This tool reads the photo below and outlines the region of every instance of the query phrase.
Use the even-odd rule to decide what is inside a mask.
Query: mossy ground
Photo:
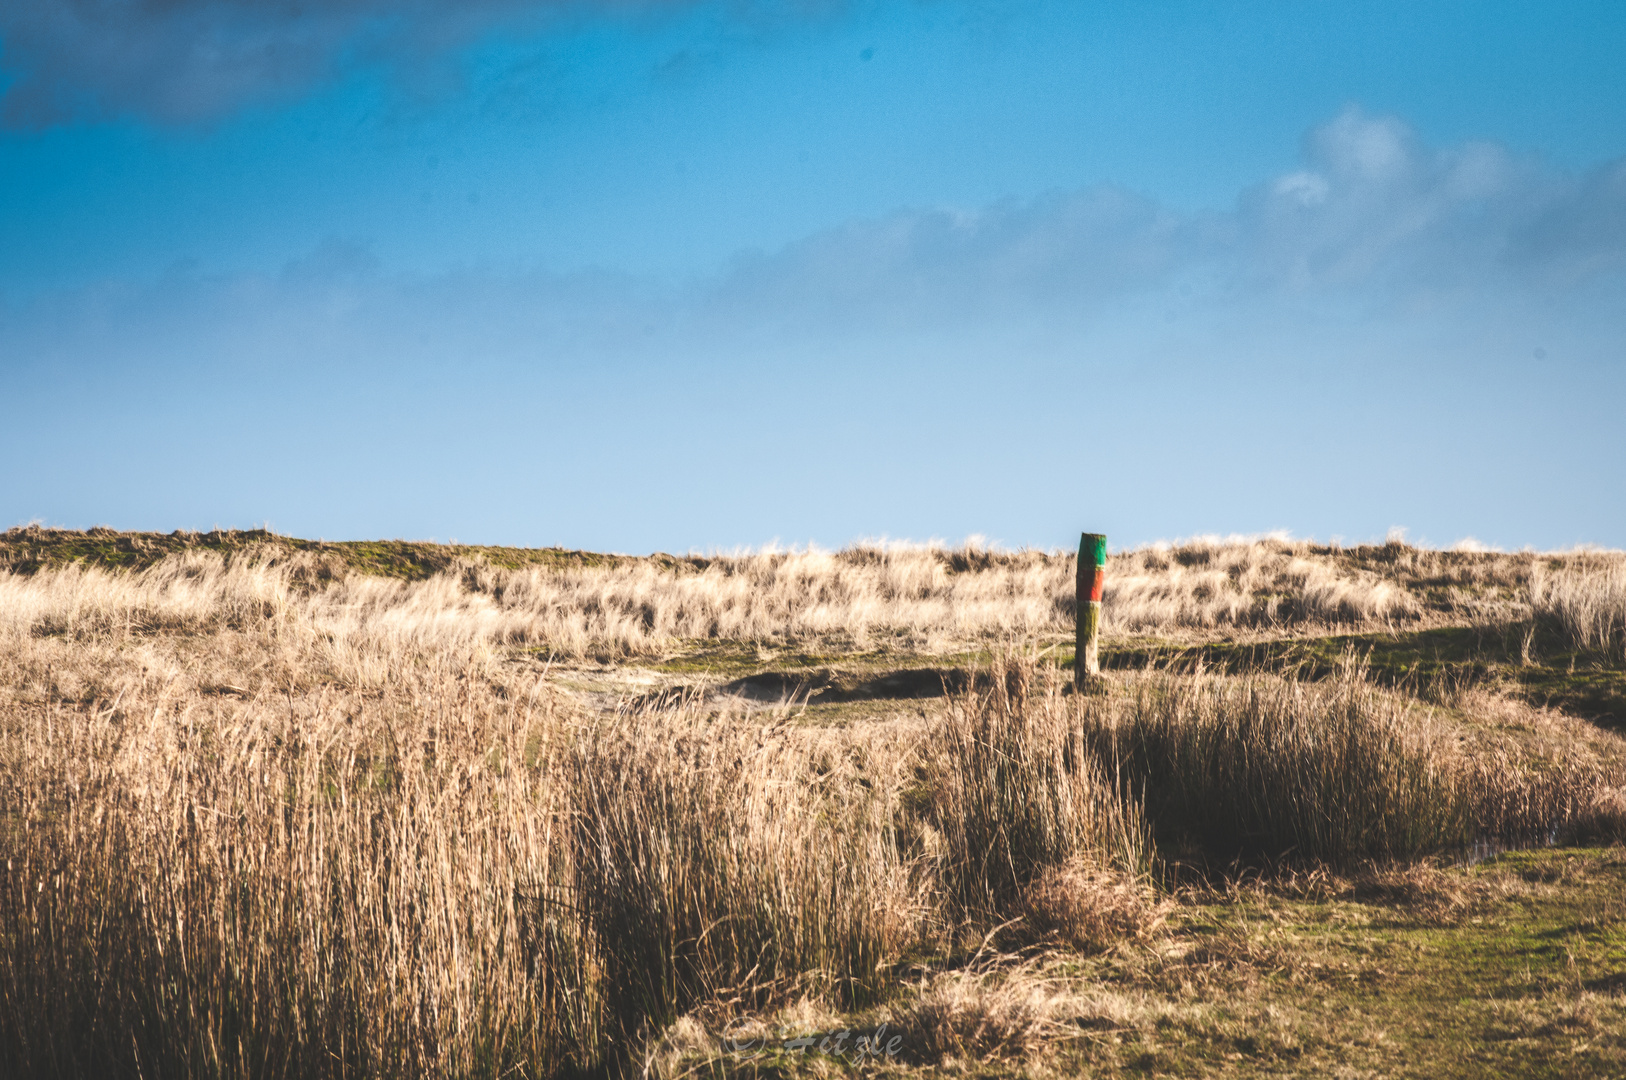
[[[184,551],[201,550],[229,557],[255,549],[278,548],[290,554],[307,552],[331,557],[352,571],[419,581],[447,569],[461,559],[482,559],[501,568],[518,569],[528,566],[605,566],[630,557],[555,548],[522,548],[448,544],[399,540],[341,541],[310,540],[283,536],[265,529],[159,533],[120,532],[106,527],[81,532],[30,527],[12,529],[0,535],[0,569],[26,573],[75,563],[109,569],[141,570]],[[669,556],[656,556],[672,566],[681,561]]]
[[[1053,1002],[1045,1051],[965,1057],[924,1052],[908,1020],[915,989],[903,988],[892,1002],[860,1014],[799,1023],[793,1012],[778,1019],[782,1035],[804,1035],[815,1030],[870,1030],[888,1021],[905,1036],[896,1057],[859,1064],[774,1042],[767,1053],[742,1054],[725,1045],[691,1049],[682,1063],[696,1075],[815,1076],[880,1071],[896,1075],[1019,1076],[1600,1077],[1626,1074],[1626,850],[1611,848],[1513,852],[1477,865],[1374,872],[1347,880],[1295,876],[1184,888],[1165,928],[1154,939],[1095,956],[1049,955],[1041,965],[1011,959],[1007,973],[981,977],[1041,983]],[[923,982],[946,974],[916,971]]]

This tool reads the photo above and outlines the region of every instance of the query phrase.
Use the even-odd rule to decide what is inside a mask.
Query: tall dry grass
[[[497,1075],[518,1066],[554,1068],[568,1060],[562,1049],[592,1030],[578,975],[584,946],[577,921],[556,916],[569,879],[558,839],[560,791],[544,764],[553,737],[546,708],[481,695],[471,667],[428,658],[387,692],[365,694],[329,687],[302,695],[265,693],[246,703],[205,697],[175,679],[146,680],[131,671],[112,700],[11,707],[0,730],[0,815],[5,831],[0,948],[0,1041],[18,1076],[154,1076]]]
[[[582,734],[569,759],[574,811],[571,818],[577,914],[596,946],[606,1020],[623,1045],[645,1027],[661,1028],[694,1009],[754,1008],[796,993],[815,993],[852,1006],[876,996],[884,966],[918,937],[921,897],[914,891],[896,843],[892,821],[900,760],[897,751],[863,735],[799,728],[782,715],[768,725],[732,721],[681,708],[638,711]]]
[[[960,924],[942,882],[971,880],[952,852],[927,852],[903,803],[927,744],[937,765],[953,770],[955,749],[924,722],[840,732],[712,712],[683,700],[610,719],[574,712],[534,668],[513,668],[474,646],[432,650],[403,637],[369,644],[384,677],[360,684],[321,677],[334,647],[294,588],[266,596],[263,567],[241,578],[176,575],[166,608],[85,604],[73,578],[55,580],[58,601],[0,624],[0,1055],[23,1076],[545,1076],[630,1065],[641,1039],[685,1012],[743,1010],[807,992],[855,1005],[882,991],[887,967],[914,944]],[[1075,830],[1074,854],[1106,845]],[[1009,801],[970,810],[985,817],[1020,808]],[[208,586],[224,599],[212,607],[191,592]]]
[[[1404,859],[1469,845],[1482,832],[1497,833],[1501,823],[1478,818],[1466,764],[1445,724],[1409,700],[1380,690],[1351,669],[1316,685],[1261,675],[1232,679],[1151,677],[1136,681],[1122,699],[1089,710],[1097,751],[1116,762],[1130,787],[1145,798],[1147,815],[1167,843],[1222,856],[1287,856],[1345,866],[1362,859]]]
[[[1622,782],[1603,765],[1554,768],[1511,745],[1483,753],[1443,735],[1423,706],[1350,676],[1327,684],[1136,674],[1101,696],[1064,694],[1064,680],[1029,657],[1005,663],[933,716],[825,730],[678,701],[611,718],[577,712],[536,666],[504,663],[502,608],[472,567],[415,586],[354,577],[313,559],[186,556],[135,576],[74,569],[0,580],[0,1059],[18,1075],[199,1077],[538,1076],[633,1068],[642,1038],[678,1016],[763,1008],[803,992],[854,1005],[886,991],[889,966],[918,946],[940,950],[1022,918],[1038,939],[1099,948],[1154,927],[1158,908],[1142,877],[1154,838],[1229,858],[1239,849],[1336,861],[1439,850],[1482,835],[1609,821],[1605,796]]]
[[[1626,660],[1626,560],[1607,553],[1585,554],[1554,567],[1551,560],[1537,560],[1532,567],[1529,586],[1531,610],[1536,621],[1555,631],[1575,648],[1620,653]]]
[[[1567,837],[1622,835],[1621,791],[1626,785],[1626,745],[1617,737],[1588,728],[1589,742],[1576,738],[1581,722],[1545,716],[1523,705],[1510,724],[1520,738],[1464,726],[1458,715],[1399,691],[1378,686],[1351,656],[1333,677],[1312,682],[1262,671],[1237,676],[1149,671],[1124,675],[1091,694],[1066,694],[1066,680],[1040,677],[1030,660],[997,668],[986,690],[973,686],[955,701],[938,731],[956,763],[933,786],[954,813],[943,817],[955,857],[943,883],[966,905],[1005,911],[1044,875],[1082,854],[1088,865],[1137,871],[1149,864],[1153,839],[1164,856],[1190,853],[1217,860],[1282,860],[1342,867],[1471,850],[1475,845],[1540,843]],[[954,873],[973,873],[972,887],[957,884]],[[1539,738],[1529,731],[1545,724],[1554,730]]]
[[[948,711],[923,744],[920,762],[921,836],[932,855],[940,890],[953,911],[976,924],[996,923],[1020,907],[1029,890],[1049,871],[1081,864],[1133,879],[1147,872],[1152,854],[1137,801],[1125,797],[1103,757],[1093,752],[1076,709],[1061,706],[1055,678],[1047,678],[1031,657],[1009,657],[996,663],[987,680],[974,680],[950,701]]]
[[[1184,628],[1365,625],[1415,621],[1424,615],[1424,603],[1399,580],[1385,577],[1379,570],[1334,557],[1332,551],[1309,544],[1278,540],[1226,541],[1199,539],[1168,547],[1152,547],[1122,553],[1109,559],[1103,608],[1108,627],[1130,631],[1154,631]]]
[[[613,657],[658,654],[699,638],[852,648],[892,645],[928,650],[1070,632],[1074,617],[1075,560],[1071,554],[882,546],[667,560],[617,560],[610,564],[502,569],[478,560],[454,559],[448,569],[417,583],[352,572],[337,554],[299,551],[270,542],[246,547],[228,558],[202,550],[185,551],[132,574],[76,565],[29,574],[0,572],[0,620],[36,633],[75,637],[117,630],[207,632],[265,626],[313,637],[327,671],[367,684],[386,677],[386,657],[402,647],[527,646],[569,656]],[[1395,544],[1345,550],[1279,540],[1198,541],[1113,554],[1106,569],[1105,634],[1391,626],[1501,609],[1526,588],[1529,559],[1422,551]]]

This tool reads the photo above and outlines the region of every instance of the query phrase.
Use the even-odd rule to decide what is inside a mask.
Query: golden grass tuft
[[[1165,923],[1173,903],[1160,899],[1147,878],[1076,862],[1044,869],[1024,889],[1016,909],[1022,917],[1025,931],[1038,941],[1088,953],[1100,952],[1125,942],[1145,942]]]
[[[1626,559],[1615,557],[1614,553],[1582,553],[1554,567],[1551,560],[1538,560],[1533,564],[1529,587],[1531,608],[1537,622],[1555,628],[1574,648],[1619,653],[1626,659]]]
[[[914,1057],[930,1064],[953,1059],[983,1061],[998,1058],[1029,1058],[1076,1034],[1079,997],[1067,981],[1051,976],[1032,962],[1013,968],[951,973],[925,982],[911,1002],[896,1010],[898,1027]]]
[[[570,970],[581,940],[573,925],[537,919],[559,896],[560,850],[552,841],[559,792],[533,760],[554,737],[546,705],[503,702],[474,690],[468,664],[427,662],[390,690],[370,696],[333,689],[228,701],[129,676],[114,698],[68,709],[60,703],[8,713],[0,741],[5,776],[0,791],[8,833],[0,934],[9,960],[0,976],[0,1030],[15,1062],[29,1075],[112,1075],[133,1068],[152,1075],[347,1075],[399,1067],[424,1074],[470,1074],[520,1061],[559,1062],[563,1037],[580,1031]]]

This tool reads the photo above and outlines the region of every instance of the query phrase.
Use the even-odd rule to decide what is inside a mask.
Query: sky
[[[1067,547],[1092,530],[1120,547],[1202,534],[1287,533],[1354,543],[1405,534],[1430,545],[1626,547],[1626,6],[1604,3],[1141,3],[949,0],[332,0],[0,0],[0,523],[154,530],[259,527],[324,539],[395,537],[639,552],[980,537],[1005,546]]]

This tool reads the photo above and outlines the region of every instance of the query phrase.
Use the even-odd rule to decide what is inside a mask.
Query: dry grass
[[[874,993],[878,970],[930,924],[890,827],[897,750],[870,751],[864,738],[699,714],[680,705],[604,724],[575,715],[534,676],[509,677],[480,655],[399,654],[384,686],[350,691],[330,684],[249,696],[204,693],[183,672],[198,659],[145,645],[99,675],[118,684],[110,699],[9,704],[0,723],[0,889],[0,1047],[27,1075],[288,1076],[537,1076],[624,1060],[644,1029],[663,1027],[684,1009],[756,1007],[808,989],[852,1003]],[[36,639],[55,667],[65,647]],[[163,659],[182,670],[152,678]]]
[[[1626,660],[1626,561],[1611,554],[1600,553],[1581,557],[1555,567],[1549,561],[1539,560],[1534,564],[1529,585],[1531,607],[1536,621],[1556,630],[1576,648],[1618,653]]]
[[[26,1076],[536,1076],[631,1063],[645,1036],[692,1010],[719,1016],[811,993],[854,1006],[880,993],[888,966],[917,943],[954,933],[963,918],[957,892],[984,874],[950,851],[927,852],[905,798],[923,772],[972,775],[965,745],[921,720],[844,732],[712,712],[681,701],[610,719],[578,712],[533,669],[501,664],[478,642],[431,650],[413,633],[336,642],[297,587],[268,588],[285,569],[252,565],[138,581],[165,602],[158,606],[115,579],[96,605],[83,603],[87,575],[43,578],[46,600],[0,624],[0,856],[0,1053]],[[1054,859],[1108,849],[1091,824],[1124,817],[1106,802],[1076,819]],[[991,834],[1024,837],[1030,823],[998,820],[1021,810],[1010,791],[975,811]],[[1046,870],[1051,853],[1018,845],[994,864],[1022,867],[1013,887]],[[1052,805],[1071,797],[1072,781],[1058,775]],[[1055,761],[1055,748],[1037,739],[1034,761]],[[948,818],[966,811],[930,796]]]
[[[1259,985],[1260,946],[1237,936],[1163,965],[1187,979],[1183,991],[1171,994],[1154,989],[1155,976],[1136,987],[1112,987],[1081,976],[1067,964],[1044,959],[988,964],[929,977],[892,1008],[892,1020],[919,1062],[944,1065],[947,1071],[973,1071],[979,1062],[1006,1061],[1027,1065],[1024,1075],[1113,1075],[1152,1064],[1145,1059],[1165,1040],[1200,1039],[1209,1047],[1245,1046],[1252,1058],[1292,1064],[1309,1044],[1325,1041],[1330,1019],[1290,1002],[1265,1001]],[[1216,947],[1231,949],[1228,971],[1206,979]],[[1119,1055],[1127,1044],[1136,1047],[1125,1059]],[[1199,990],[1192,979],[1210,984]]]
[[[1046,971],[1042,964],[1030,963],[1010,967],[954,972],[923,982],[913,999],[896,1011],[896,1024],[916,1058],[929,1062],[957,1059],[984,1060],[998,1057],[1022,1059],[1050,1050],[1058,1043],[1077,1036],[1080,1017],[1100,1012],[1095,1002],[1082,999],[1072,981]]]
[[[996,924],[1017,906],[1038,877],[1052,868],[1088,866],[1134,877],[1146,872],[1152,855],[1138,805],[1118,789],[1104,759],[1092,751],[1077,711],[1060,706],[1055,678],[1043,678],[1031,656],[998,662],[984,683],[974,682],[952,699],[946,715],[931,734],[917,768],[921,845],[934,862],[941,887],[957,913],[979,927]]]
[[[1439,712],[1364,682],[1355,668],[1328,682],[1139,674],[1083,696],[1030,656],[1008,658],[934,714],[838,730],[798,726],[789,714],[726,713],[680,699],[609,718],[577,709],[536,666],[504,663],[507,642],[651,649],[672,633],[816,635],[858,611],[889,633],[1003,633],[1023,623],[1026,601],[1071,581],[1070,563],[1044,555],[917,551],[749,556],[672,573],[501,571],[471,563],[416,584],[361,576],[316,555],[265,549],[230,560],[192,551],[131,575],[79,567],[0,577],[0,1055],[20,1076],[555,1076],[583,1069],[634,1069],[654,1035],[687,1016],[707,1021],[807,1000],[858,1008],[896,991],[895,966],[908,955],[962,956],[968,940],[1101,951],[1154,936],[1168,909],[1151,886],[1152,836],[1226,860],[1239,850],[1337,863],[1433,851],[1515,829],[1615,829],[1623,782],[1606,755],[1566,757],[1557,725],[1520,740],[1462,739]],[[1125,1003],[1086,1000],[1036,967],[1019,977],[970,969],[922,987],[908,1022],[933,1055],[1021,1054]],[[655,611],[646,627],[617,636],[629,599],[604,600],[631,581]],[[734,573],[778,575],[778,599],[753,608]],[[687,616],[732,595],[742,608],[706,629]]]
[[[1311,684],[1271,675],[1177,678],[1153,673],[1126,681],[1122,694],[1094,701],[1086,713],[1094,745],[1133,792],[1143,795],[1148,822],[1167,850],[1200,852],[1204,858],[1237,856],[1352,866],[1366,860],[1403,860],[1488,842],[1539,843],[1576,835],[1619,836],[1618,789],[1626,779],[1626,759],[1618,737],[1589,730],[1586,738],[1562,739],[1562,732],[1586,725],[1511,703],[1532,730],[1463,729],[1459,721],[1408,696],[1373,685],[1353,663],[1336,677]]]
[[[567,873],[556,838],[559,791],[546,770],[527,760],[547,753],[555,732],[545,704],[499,699],[483,689],[478,664],[426,658],[385,691],[365,694],[330,687],[300,695],[261,694],[247,702],[203,696],[175,677],[148,678],[129,664],[113,696],[80,706],[59,702],[7,709],[0,732],[0,800],[6,860],[0,916],[0,1043],[22,1075],[287,1076],[496,1073],[517,1062],[560,1063],[560,1048],[591,1029],[577,986],[583,942],[576,921],[553,914]]]
[[[1071,632],[1074,613],[1074,558],[1071,554],[958,548],[874,546],[675,559],[631,559],[503,569],[480,559],[446,556],[447,569],[414,582],[351,571],[336,552],[298,551],[271,541],[251,543],[229,555],[190,549],[130,574],[79,565],[0,575],[0,618],[35,633],[79,636],[121,629],[206,631],[282,622],[326,640],[326,668],[364,682],[383,677],[376,657],[407,644],[441,649],[471,645],[525,645],[568,656],[658,655],[684,641],[711,639],[865,647],[893,644],[920,650]],[[1620,590],[1626,562],[1612,554],[1545,555],[1533,571],[1531,556],[1426,551],[1399,544],[1347,549],[1281,540],[1196,541],[1114,554],[1107,567],[1104,631],[1107,635],[1368,627],[1528,617],[1531,598],[1588,640],[1613,641],[1622,635]]]
[[[1626,1049],[1626,998],[1620,992],[1602,993],[1575,989],[1569,993],[1555,993],[1494,1003],[1491,1010],[1494,1019],[1488,1034],[1493,1039],[1515,1040],[1562,1035],[1585,1039],[1589,1042],[1618,1051]]]
[[[1402,858],[1471,842],[1477,823],[1445,727],[1403,698],[1374,688],[1353,666],[1337,678],[1313,685],[1270,676],[1229,678],[1146,676],[1132,682],[1121,696],[1092,703],[1087,712],[1098,752],[1113,762],[1132,789],[1145,795],[1148,817],[1166,844],[1222,856],[1281,857],[1346,864],[1365,858]]]
[[[623,1042],[650,1024],[660,1029],[692,1009],[761,1008],[795,991],[820,993],[848,1005],[865,1002],[878,992],[879,971],[920,933],[920,898],[914,894],[890,825],[900,763],[898,752],[867,737],[796,727],[784,717],[762,726],[680,709],[646,710],[581,734],[571,756],[576,910],[596,943],[606,1013]]]
[[[1400,582],[1336,557],[1331,549],[1284,541],[1227,542],[1198,540],[1167,548],[1149,548],[1120,554],[1109,561],[1104,605],[1109,627],[1129,631],[1153,631],[1184,628],[1362,625],[1417,621],[1424,614],[1423,603]]]
[[[1082,860],[1062,865],[1044,868],[1024,889],[1015,910],[1020,914],[1026,934],[1039,941],[1058,944],[1072,950],[1089,953],[1100,952],[1127,941],[1148,941],[1162,926],[1173,904],[1159,898],[1146,878],[1103,868]]]

